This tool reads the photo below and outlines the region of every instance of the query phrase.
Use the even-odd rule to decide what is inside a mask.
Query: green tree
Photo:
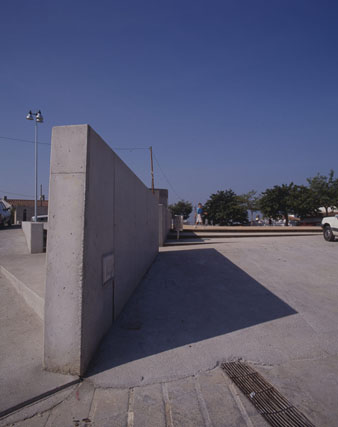
[[[248,220],[247,214],[247,210],[243,204],[241,198],[234,193],[231,189],[224,191],[219,191],[216,193],[211,195],[207,202],[204,204],[204,209],[207,213],[209,221],[213,221],[214,224],[227,225],[232,225],[235,223],[246,223]]]
[[[292,212],[296,215],[302,218],[312,216],[317,216],[319,213],[319,207],[318,202],[315,196],[313,191],[309,188],[305,186],[294,185],[291,191],[290,197],[291,205]]]
[[[274,219],[279,219],[285,216],[285,225],[288,226],[288,218],[289,214],[293,212],[292,195],[294,184],[292,183],[288,185],[284,184],[281,186],[277,186],[277,185],[270,189],[265,190],[262,194],[259,205],[261,210],[264,215],[270,217]]]
[[[187,219],[192,211],[192,205],[190,202],[182,200],[181,200],[174,204],[168,206],[168,207],[172,214],[173,215],[183,215],[183,219]]]
[[[318,206],[316,207],[324,207],[326,212],[326,216],[328,216],[328,209],[331,208],[336,207],[338,203],[338,183],[337,179],[334,179],[334,172],[332,169],[327,177],[318,173],[315,177],[307,179],[309,187],[313,194],[312,197],[315,199]]]
[[[247,193],[238,196],[242,202],[243,206],[245,207],[247,211],[250,211],[251,223],[253,222],[253,214],[254,212],[259,210],[259,196],[258,196],[256,191],[252,190]]]

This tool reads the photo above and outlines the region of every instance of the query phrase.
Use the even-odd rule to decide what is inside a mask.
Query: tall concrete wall
[[[113,318],[117,316],[158,253],[158,207],[156,198],[100,137],[88,125],[53,127],[52,138],[51,167],[49,198],[49,224],[47,250],[47,278],[46,282],[44,363],[48,370],[83,375],[102,337],[112,324]]]

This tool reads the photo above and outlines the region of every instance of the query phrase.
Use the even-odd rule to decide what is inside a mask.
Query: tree
[[[294,185],[291,192],[290,197],[291,205],[293,213],[298,216],[303,218],[310,216],[318,216],[319,212],[319,206],[315,196],[312,190],[305,186]]]
[[[182,200],[181,200],[174,204],[168,206],[168,207],[172,214],[173,215],[183,215],[183,219],[187,219],[192,211],[192,205],[190,202]]]
[[[288,217],[289,213],[293,212],[292,195],[294,184],[292,183],[288,185],[282,183],[282,186],[276,186],[263,192],[259,202],[260,209],[264,215],[276,219],[285,218],[285,225],[288,226]]]
[[[315,199],[318,206],[316,207],[324,207],[326,212],[326,216],[328,216],[328,209],[331,208],[336,207],[338,203],[338,183],[337,179],[334,179],[334,172],[332,169],[327,177],[319,174],[312,178],[308,178],[309,187],[313,194],[313,198]]]
[[[219,191],[216,193],[211,195],[207,202],[204,204],[204,209],[207,213],[209,221],[213,221],[214,224],[227,225],[232,225],[235,223],[246,223],[248,220],[247,214],[247,210],[243,204],[241,199],[231,189],[224,191]]]
[[[247,193],[238,196],[242,202],[243,206],[247,209],[246,210],[250,211],[251,217],[251,224],[253,221],[253,214],[254,212],[259,210],[259,195],[258,197],[256,190],[252,190]]]

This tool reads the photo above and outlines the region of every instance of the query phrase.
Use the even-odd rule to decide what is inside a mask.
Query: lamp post
[[[34,215],[34,221],[37,222],[37,202],[38,182],[38,132],[37,123],[43,123],[43,117],[40,110],[36,113],[32,113],[31,109],[25,118],[28,120],[34,120],[34,115],[35,117],[35,194]]]

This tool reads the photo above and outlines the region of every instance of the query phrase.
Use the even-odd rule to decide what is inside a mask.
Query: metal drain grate
[[[296,408],[256,371],[245,363],[241,362],[222,363],[222,368],[230,378],[255,406],[263,417],[274,427],[315,427],[312,423]]]

